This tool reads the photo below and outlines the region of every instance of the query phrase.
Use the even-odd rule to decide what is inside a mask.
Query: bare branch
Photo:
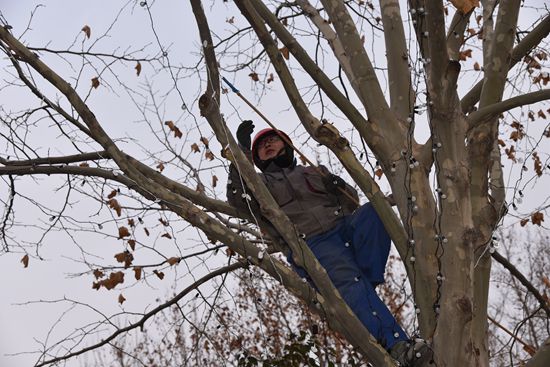
[[[543,308],[550,318],[550,306],[548,302],[545,298],[534,286],[518,269],[499,253],[495,251],[491,256],[502,265],[528,289],[539,302],[541,307]]]

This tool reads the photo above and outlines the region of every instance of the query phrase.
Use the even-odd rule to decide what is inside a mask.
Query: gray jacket
[[[321,175],[316,168],[297,165],[286,168],[281,168],[272,163],[260,175],[270,192],[281,208],[294,224],[300,234],[304,234],[306,238],[326,232],[334,228],[343,217],[352,213],[357,207],[358,200],[354,202],[341,192],[328,192]],[[227,189],[227,198],[229,203],[239,209],[246,211],[252,210],[254,215],[260,215],[259,206],[253,197],[249,202],[250,208],[243,197],[243,186],[237,170],[231,164]],[[346,189],[354,198],[358,198],[356,190],[346,184]],[[317,167],[326,174],[330,172],[323,166]]]

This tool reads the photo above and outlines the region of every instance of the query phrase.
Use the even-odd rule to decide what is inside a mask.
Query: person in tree
[[[280,207],[293,223],[331,279],[345,301],[368,330],[401,366],[424,366],[432,360],[433,355],[429,347],[421,340],[410,339],[378,296],[375,290],[376,286],[383,283],[385,268],[390,248],[390,238],[377,214],[370,203],[360,206],[356,190],[338,176],[330,173],[325,166],[313,167],[297,165],[293,148],[283,140],[291,141],[284,132],[268,128],[258,132],[252,142],[251,137],[254,130],[253,121],[245,120],[238,126],[237,139],[241,148],[260,170],[262,179]],[[247,194],[247,190],[235,166],[230,165],[227,189],[227,201],[234,206],[258,216],[260,212],[258,203]],[[287,259],[300,276],[307,279],[307,270],[294,265],[291,253]]]

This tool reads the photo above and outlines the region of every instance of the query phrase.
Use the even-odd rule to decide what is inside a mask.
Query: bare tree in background
[[[158,51],[151,56],[144,49],[96,53],[90,25],[83,26],[81,40],[62,50],[33,45],[26,30],[11,29],[8,18],[0,29],[0,46],[4,52],[2,92],[30,92],[35,98],[20,109],[3,107],[1,111],[3,145],[0,173],[9,188],[0,230],[5,251],[24,251],[23,263],[26,267],[31,257],[38,258],[50,232],[62,231],[79,247],[83,263],[95,277],[94,288],[118,289],[134,277],[138,283],[164,278],[167,268],[185,265],[188,285],[171,299],[119,326],[109,318],[80,329],[59,343],[45,345],[36,366],[51,365],[108,344],[133,329],[144,328],[150,318],[185,299],[203,283],[246,265],[259,267],[318,313],[374,366],[395,365],[342,300],[325,273],[236,144],[224,116],[227,112],[219,73],[246,69],[260,96],[269,95],[269,83],[280,83],[308,138],[329,149],[380,215],[405,265],[412,294],[416,333],[431,342],[437,366],[489,366],[488,329],[488,296],[494,233],[507,211],[517,209],[517,198],[527,189],[505,183],[501,156],[521,165],[521,175],[533,183],[547,175],[549,126],[536,130],[524,128],[531,121],[547,119],[544,104],[550,97],[545,39],[550,31],[550,17],[546,9],[539,9],[534,24],[518,29],[518,17],[525,5],[520,1],[452,1],[454,7],[441,1],[409,1],[406,6],[395,0],[345,2],[324,0],[314,4],[301,0],[294,2],[234,1],[248,25],[226,32],[222,40],[211,28],[203,3],[191,0],[201,46],[201,62],[188,70],[175,63],[155,32]],[[127,92],[149,133],[140,140],[130,126],[122,128],[102,119],[104,114],[92,99],[101,86],[116,94]],[[236,210],[216,196],[217,181],[228,161],[238,166],[244,182],[261,205],[262,217]],[[65,198],[61,207],[24,191],[29,179],[42,185],[54,176],[66,178],[59,187]],[[96,258],[77,237],[90,234],[123,244],[115,254],[116,264]],[[151,77],[162,71],[172,87],[165,94],[148,78],[134,90],[120,77],[120,70],[129,63],[138,76],[146,69]],[[17,232],[28,220],[17,213],[17,206],[31,204],[39,218],[31,228],[43,234],[38,240],[23,242]],[[307,285],[275,253],[290,248],[297,257],[295,262],[307,270],[318,291]],[[543,225],[547,199],[528,213],[515,214],[534,225]],[[527,365],[542,366],[550,361],[550,346],[545,341]],[[375,177],[387,179],[397,205],[397,213],[391,209]],[[184,103],[184,85],[202,89],[196,104]],[[368,50],[369,40],[381,37],[385,44],[385,58]],[[98,208],[84,221],[72,216],[72,211],[86,204]],[[178,238],[179,231],[188,226],[195,227],[201,242]],[[328,121],[328,117],[348,120],[353,127],[344,133]],[[219,300],[223,283],[210,297],[196,293],[208,307]],[[419,142],[414,133],[423,122],[429,131],[427,141]],[[222,260],[216,254],[224,246],[240,256]],[[113,332],[94,344],[91,337],[104,327]],[[180,105],[179,116],[166,116],[164,112],[173,103]],[[128,5],[151,12],[155,5],[143,1]],[[201,269],[219,268],[198,275],[193,259],[200,259]],[[65,75],[57,72],[59,60],[70,65]],[[42,133],[56,129],[55,139],[41,140]],[[472,56],[481,58],[470,68],[463,67]],[[364,159],[367,155],[377,160],[372,170]],[[167,252],[160,243],[165,240],[174,244]],[[473,73],[480,74],[477,83],[465,76]],[[511,131],[511,135],[499,140],[499,131]],[[271,233],[264,223],[269,220],[277,233]],[[155,254],[156,263],[141,254]],[[540,103],[539,107],[516,108]],[[93,69],[94,77],[84,78]],[[548,312],[547,299],[542,306]]]

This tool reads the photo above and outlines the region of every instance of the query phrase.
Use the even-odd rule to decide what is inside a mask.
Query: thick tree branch
[[[467,119],[471,128],[484,121],[490,120],[504,112],[517,107],[534,103],[550,99],[550,90],[548,89],[537,91],[513,97],[509,99],[496,103],[491,104],[468,115]]]
[[[548,338],[541,347],[536,353],[527,363],[524,367],[547,367],[550,363],[550,338]]]
[[[366,110],[368,118],[373,124],[380,126],[384,126],[386,121],[391,119],[392,115],[381,88],[373,66],[365,50],[354,21],[347,10],[344,2],[333,0],[321,0],[324,6],[336,31],[347,56],[355,78],[350,81],[356,93],[363,104]]]
[[[0,163],[6,166],[23,166],[65,164],[97,160],[109,159],[108,155],[106,151],[100,151],[98,152],[94,152],[71,155],[67,156],[55,157],[49,157],[39,158],[28,160],[12,161],[14,160],[7,160],[1,157],[0,158]]]
[[[547,15],[537,26],[524,37],[512,51],[509,69],[513,67],[546,37],[550,34],[550,15]],[[468,113],[472,111],[479,100],[484,81],[480,80],[461,100],[461,108],[464,113]]]
[[[388,65],[388,73],[390,97],[390,107],[400,119],[405,120],[413,110],[415,101],[415,94],[412,87],[409,66],[409,59],[402,19],[398,0],[380,0],[380,4],[384,31],[384,37],[386,48],[386,57]]]

